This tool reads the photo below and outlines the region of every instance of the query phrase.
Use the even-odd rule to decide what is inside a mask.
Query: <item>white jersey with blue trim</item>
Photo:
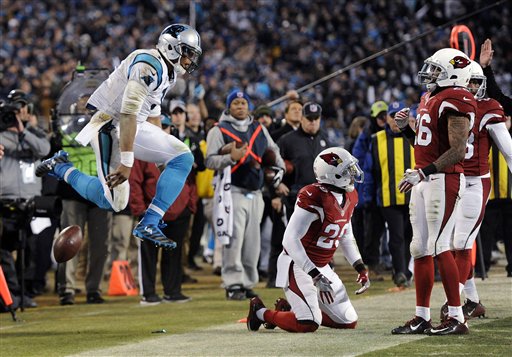
[[[157,49],[141,49],[133,52],[125,59],[121,63],[110,75],[96,90],[89,99],[88,103],[100,111],[110,115],[115,118],[119,118],[125,89],[129,80],[134,80],[148,88],[148,94],[143,103],[141,109],[137,115],[137,122],[140,123],[146,121],[148,116],[156,116],[160,115],[160,108],[161,102],[169,88],[175,85],[176,79],[176,72],[171,82],[168,75],[168,68],[164,60]]]

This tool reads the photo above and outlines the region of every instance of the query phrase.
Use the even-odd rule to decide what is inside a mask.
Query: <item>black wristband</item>
[[[322,273],[320,273],[320,271],[316,268],[314,268],[308,272],[308,276],[309,274],[313,279]]]
[[[366,266],[362,263],[360,263],[356,265],[355,264],[354,269],[359,273],[360,273],[365,270],[366,270]]]
[[[421,169],[426,177],[432,174],[434,174],[438,172],[436,166],[433,164],[429,164],[429,165]]]
[[[416,134],[412,128],[408,125],[405,128],[401,129],[400,128],[402,135],[409,139],[413,139],[416,135]]]

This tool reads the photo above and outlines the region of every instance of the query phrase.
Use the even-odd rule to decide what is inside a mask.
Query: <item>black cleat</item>
[[[390,332],[393,334],[423,334],[425,330],[432,328],[431,320],[427,321],[420,317],[416,316],[414,318],[408,321],[402,326],[395,328]]]
[[[466,323],[462,323],[454,318],[450,317],[444,321],[438,326],[429,328],[425,330],[425,333],[429,335],[435,335],[437,336],[455,334],[455,335],[464,334],[468,334],[469,330]]]
[[[291,307],[287,300],[283,298],[278,298],[275,303],[275,310],[278,311],[291,311]],[[266,322],[264,324],[264,328],[267,329],[275,329],[276,325]]]
[[[474,302],[467,298],[465,303],[462,307],[464,315],[464,318],[467,320],[474,318],[481,318],[485,317],[486,310],[484,306],[479,302]]]
[[[440,312],[440,321],[442,322],[448,319],[448,304],[446,301],[442,306]]]
[[[259,297],[255,297],[250,300],[249,311],[247,318],[247,327],[249,331],[258,331],[260,327],[263,322],[258,318],[256,312],[261,309],[266,307],[265,306],[262,301]]]

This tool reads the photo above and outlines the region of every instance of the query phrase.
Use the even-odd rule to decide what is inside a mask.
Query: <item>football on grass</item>
[[[53,246],[53,254],[56,262],[61,263],[65,262],[73,258],[78,252],[81,246],[82,240],[82,233],[81,228],[77,225],[71,225],[61,231]]]

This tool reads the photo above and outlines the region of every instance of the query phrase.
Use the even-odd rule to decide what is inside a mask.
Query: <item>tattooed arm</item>
[[[448,123],[448,135],[450,148],[445,152],[433,163],[437,169],[438,172],[449,166],[453,165],[464,159],[468,134],[470,130],[469,123],[470,123],[468,118],[459,114],[452,114],[447,117]]]

